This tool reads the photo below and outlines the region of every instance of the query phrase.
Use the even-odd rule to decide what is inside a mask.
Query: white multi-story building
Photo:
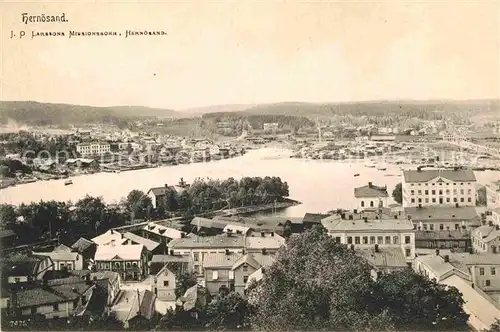
[[[376,248],[376,251],[386,249],[400,249],[401,253],[408,264],[412,262],[415,257],[415,231],[412,222],[406,219],[380,219],[370,220],[366,217],[359,219],[343,219],[336,216],[331,216],[322,220],[322,224],[327,230],[329,235],[333,237],[338,242],[350,246],[354,246],[354,250]]]
[[[101,142],[93,142],[91,143],[81,143],[76,146],[76,150],[82,157],[95,156],[102,155],[102,154],[110,152],[110,144]]]
[[[404,171],[404,176],[402,184],[403,202],[403,207],[444,206],[476,206],[476,178],[472,170],[456,169],[441,169],[423,170],[419,169],[417,170],[410,170]]]
[[[279,126],[279,124],[277,123],[264,123],[263,126],[264,131],[268,132],[273,131],[274,131],[278,130]]]

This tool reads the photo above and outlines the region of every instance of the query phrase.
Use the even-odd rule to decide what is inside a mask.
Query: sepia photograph
[[[217,1],[199,0],[135,0],[0,1],[0,331],[449,331],[500,332],[500,1],[320,0]]]

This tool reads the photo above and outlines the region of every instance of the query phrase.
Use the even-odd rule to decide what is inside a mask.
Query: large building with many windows
[[[411,263],[415,257],[415,232],[414,227],[411,221],[407,219],[371,219],[361,216],[355,219],[343,219],[336,216],[331,216],[322,220],[322,224],[327,230],[329,235],[333,237],[338,242],[353,247],[354,250],[360,250],[373,249],[377,252],[389,249],[398,249],[401,253],[407,263]]]
[[[419,169],[415,170],[408,170],[404,171],[404,178],[402,183],[403,201],[403,208],[431,206],[435,207],[442,206],[476,206],[476,178],[472,170],[458,169],[438,169],[426,170]]]
[[[76,150],[82,157],[97,156],[110,152],[110,144],[101,142],[87,142],[85,143],[81,143],[76,146]]]

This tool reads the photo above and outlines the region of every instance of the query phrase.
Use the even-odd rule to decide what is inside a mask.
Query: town
[[[39,208],[2,206],[3,232],[2,327],[14,329],[33,324],[53,329],[69,320],[76,325],[89,318],[99,328],[151,329],[157,326],[173,329],[199,327],[208,324],[213,330],[224,327],[230,329],[249,328],[248,318],[255,309],[254,325],[263,324],[260,309],[269,310],[261,301],[273,301],[270,294],[262,295],[274,278],[292,250],[328,241],[340,251],[333,258],[353,255],[366,270],[355,270],[366,283],[374,283],[410,273],[422,280],[432,280],[433,286],[457,289],[463,302],[462,316],[451,329],[471,328],[478,331],[488,329],[500,315],[500,210],[493,201],[481,197],[481,186],[472,170],[462,167],[403,169],[402,182],[390,193],[385,185],[370,183],[352,190],[358,207],[293,217],[277,214],[273,208],[277,201],[284,202],[289,195],[287,183],[275,177],[210,180],[197,180],[190,184],[181,179],[178,185],[152,187],[147,193],[132,191],[122,206],[108,206],[90,196],[71,206],[50,207],[42,201]],[[247,215],[264,209],[234,209],[251,203],[273,209],[273,213],[266,215]],[[316,252],[326,249],[314,247],[296,262],[298,269],[308,256],[314,263]],[[238,306],[237,312],[214,312],[227,305]],[[49,239],[36,244],[35,240],[46,231],[49,226]],[[40,233],[31,239],[25,235],[39,227]],[[73,223],[71,235],[64,231],[65,223]],[[195,203],[195,198],[207,195],[204,202]],[[99,204],[105,215],[93,212]],[[60,214],[74,214],[64,221]],[[126,218],[129,213],[143,219]],[[78,238],[79,234],[95,234]],[[307,265],[314,270],[320,267]]]

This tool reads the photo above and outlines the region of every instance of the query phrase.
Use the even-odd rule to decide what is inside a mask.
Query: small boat
[[[354,177],[356,177],[360,175],[361,174],[358,173],[354,174]]]
[[[383,165],[379,165],[378,167],[377,165],[377,170],[383,171],[387,170],[387,167]]]
[[[369,163],[365,164],[365,167],[371,168],[375,168],[376,166],[376,164],[372,163]]]
[[[73,184],[72,180],[68,180],[64,182],[65,185],[69,185]]]

